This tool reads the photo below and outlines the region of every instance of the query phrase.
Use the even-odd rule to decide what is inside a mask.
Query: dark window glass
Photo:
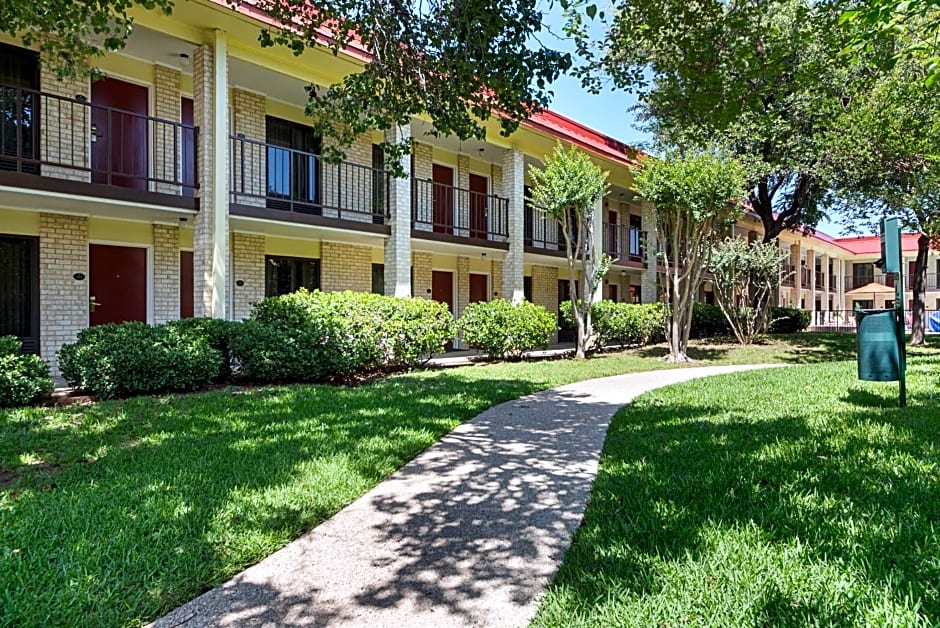
[[[532,199],[532,190],[530,186],[524,186],[524,246],[531,246],[534,238],[534,231],[535,211]]]
[[[872,263],[855,263],[853,266],[853,287],[857,288],[861,286],[874,281],[874,268]]]
[[[38,352],[38,247],[36,238],[10,236],[0,236],[0,336],[11,335],[18,337],[23,343],[24,350],[30,352]]]
[[[38,55],[31,51],[8,45],[0,44],[0,170],[20,171],[34,174],[38,173],[39,145],[39,103],[37,95],[26,90],[37,90],[39,81]]]
[[[384,264],[372,264],[372,293],[377,294],[384,295],[385,289]]]
[[[320,259],[309,259],[267,256],[266,260],[265,275],[265,296],[274,296],[291,293],[303,288],[311,291],[320,288]]]
[[[309,127],[285,120],[268,116],[266,120],[266,140],[268,144],[266,159],[267,165],[267,195],[269,199],[268,206],[273,208],[320,214],[321,163],[319,155],[322,147],[321,138]]]
[[[641,286],[637,285],[631,285],[629,288],[630,302],[634,304],[638,304],[642,303],[642,297]]]
[[[532,276],[524,276],[524,297],[527,301],[532,302]]]
[[[373,224],[384,224],[387,213],[386,200],[386,186],[387,180],[384,169],[385,165],[385,160],[384,151],[381,145],[373,144],[372,149],[372,185],[373,207]]]

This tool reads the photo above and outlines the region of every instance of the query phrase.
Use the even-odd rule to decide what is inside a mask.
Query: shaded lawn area
[[[84,407],[0,411],[0,625],[45,625],[67,623],[101,626],[138,624],[156,617],[234,575],[326,519],[458,425],[491,405],[564,383],[628,372],[672,367],[639,350],[581,361],[562,360],[488,365],[398,375],[357,389],[316,386],[272,387],[110,402]],[[752,348],[708,344],[713,363],[756,362],[786,359],[808,335]],[[854,343],[847,335],[831,342]]]
[[[690,382],[648,393],[617,414],[610,428],[585,519],[533,623],[537,626],[811,626],[912,626],[940,624],[940,354],[917,349],[909,369],[910,407],[897,408],[897,383],[858,383],[853,362],[802,366],[783,370],[757,371]]]

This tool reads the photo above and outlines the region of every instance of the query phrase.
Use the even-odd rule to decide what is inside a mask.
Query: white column
[[[399,163],[406,176],[402,178],[391,176],[388,197],[390,235],[385,244],[384,261],[385,295],[389,296],[407,297],[412,295],[411,278],[411,216],[412,200],[411,159],[409,155],[403,155]],[[398,143],[406,141],[411,137],[410,124],[388,130],[385,137],[387,143]]]
[[[598,261],[603,253],[603,230],[604,208],[604,199],[602,197],[596,202],[592,216],[592,222],[594,258]],[[602,278],[598,283],[592,296],[592,302],[598,302],[602,300],[604,296],[604,282]]]
[[[504,152],[502,172],[503,186],[501,195],[508,199],[508,214],[509,248],[503,266],[503,274],[502,297],[513,302],[521,302],[524,298],[524,196],[525,166],[523,153],[515,149],[509,149]]]
[[[194,222],[194,270],[195,314],[226,319],[228,251],[228,105],[227,44],[224,31],[215,30],[213,44],[200,46],[194,53],[194,117],[199,130],[197,160],[200,186],[198,192],[200,207]]]

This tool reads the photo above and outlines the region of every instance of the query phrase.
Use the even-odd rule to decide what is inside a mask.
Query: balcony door
[[[437,164],[433,164],[432,172],[433,188],[433,232],[452,234],[454,221],[454,168]]]
[[[35,174],[39,174],[39,96],[30,90],[38,90],[39,82],[39,71],[38,54],[18,47],[0,44],[0,171],[13,171]]]
[[[642,254],[641,249],[641,238],[642,220],[640,216],[632,215],[631,213],[629,220],[630,229],[629,234],[630,241],[629,244],[629,255],[633,258],[641,258]]]
[[[620,253],[618,223],[618,212],[614,211],[608,211],[607,216],[607,248],[606,253],[616,259],[621,257]]]
[[[321,139],[310,127],[289,121],[269,116],[266,120],[267,162],[267,204],[269,208],[294,211],[322,215],[321,192],[322,166],[320,156],[322,145]]]
[[[194,129],[182,128],[181,151],[182,195],[191,197],[195,195],[195,173],[196,141]],[[194,125],[194,102],[191,98],[181,97],[181,123],[188,125]]]
[[[487,177],[470,173],[469,178],[470,214],[469,218],[470,222],[470,238],[486,239],[488,231],[487,219],[488,189],[488,181]]]
[[[103,78],[93,83],[91,89],[92,111],[92,182],[145,191],[148,186],[149,169],[148,158],[148,129],[149,93],[146,87],[111,78]]]

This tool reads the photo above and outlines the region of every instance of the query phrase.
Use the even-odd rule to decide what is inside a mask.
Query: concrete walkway
[[[621,375],[564,386],[495,406],[459,427],[337,515],[223,585],[186,604],[156,622],[154,626],[331,626],[336,625],[405,627],[432,626],[524,626],[533,616],[539,596],[553,577],[580,522],[596,472],[609,421],[617,409],[647,390],[694,378],[762,367],[760,366],[690,368]]]

